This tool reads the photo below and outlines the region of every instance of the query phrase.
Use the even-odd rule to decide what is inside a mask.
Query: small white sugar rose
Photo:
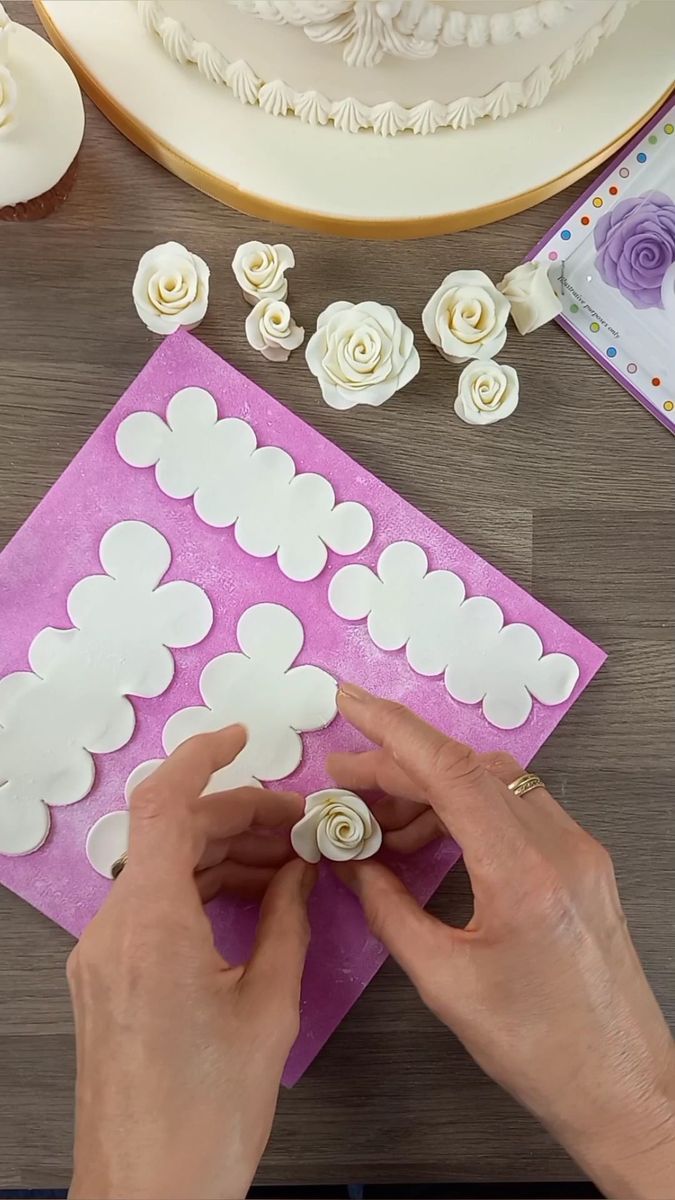
[[[455,271],[448,274],[427,303],[422,314],[423,327],[427,336],[445,358],[454,363],[463,363],[470,359],[487,359],[499,353],[507,337],[506,324],[510,307],[509,302],[497,289],[483,271]]]
[[[551,284],[546,264],[542,260],[523,263],[508,272],[497,286],[499,290],[510,302],[512,317],[521,335],[529,334],[551,320],[562,311],[562,304]]]
[[[324,400],[333,408],[345,410],[360,404],[379,406],[411,381],[419,372],[420,364],[412,330],[402,323],[395,308],[370,301],[355,303],[339,301],[328,306],[318,317],[316,330],[308,342],[305,353],[309,368],[318,380]]]
[[[305,803],[305,815],[291,830],[291,842],[296,854],[307,862],[316,863],[322,856],[333,861],[343,861],[368,858],[379,850],[382,842],[382,830],[369,808],[361,798],[350,792],[338,789],[328,789],[308,796]]]
[[[205,261],[177,242],[170,242],[153,247],[142,255],[139,263],[132,290],[134,302],[138,315],[149,330],[163,336],[173,333],[180,328],[192,330],[202,321],[208,306],[210,270]]]
[[[264,357],[271,361],[286,361],[293,350],[300,346],[304,338],[304,329],[296,324],[292,317],[288,304],[282,301],[263,299],[256,304],[247,317],[245,324],[246,337],[252,348],[259,351]]]
[[[257,241],[250,241],[238,246],[231,265],[236,279],[247,301],[254,306],[261,299],[285,300],[288,292],[288,284],[284,274],[286,270],[294,267],[295,263],[294,253],[290,247],[284,244],[271,245]]]
[[[456,413],[466,424],[485,425],[502,420],[511,415],[517,406],[519,395],[519,383],[517,373],[512,367],[489,360],[474,360],[465,367],[460,376],[458,384],[458,393],[454,407]]]

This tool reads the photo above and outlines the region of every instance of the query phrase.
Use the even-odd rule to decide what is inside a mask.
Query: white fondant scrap
[[[294,254],[291,248],[284,244],[271,245],[257,241],[250,241],[240,245],[236,250],[232,263],[233,272],[245,298],[250,304],[255,305],[262,299],[284,301],[288,292],[288,283],[285,276],[286,270],[293,268],[295,264]]]
[[[387,651],[405,648],[411,669],[425,676],[444,675],[445,688],[454,699],[467,704],[481,704],[485,719],[500,730],[520,727],[530,715],[533,697],[544,705],[556,705],[568,700],[579,678],[578,664],[565,653],[544,654],[542,642],[535,630],[523,623],[505,624],[502,610],[494,600],[484,596],[466,597],[464,582],[453,572],[445,570],[429,571],[426,554],[418,544],[403,541],[389,545],[379,557],[376,574],[366,566],[353,564],[339,570],[329,585],[329,604],[336,614],[348,620],[367,619],[368,634],[376,646]]]
[[[337,682],[325,670],[313,665],[292,666],[304,644],[304,629],[298,617],[284,606],[263,602],[246,610],[238,621],[237,636],[240,652],[229,652],[212,659],[203,669],[199,687],[205,704],[180,710],[167,720],[162,737],[165,752],[169,754],[191,736],[237,723],[245,726],[248,735],[245,747],[233,762],[212,775],[204,794],[241,786],[260,785],[261,781],[275,781],[290,775],[300,764],[303,751],[301,733],[322,729],[332,722],[337,712]],[[138,765],[127,782],[126,795],[130,796],[134,788],[158,766],[158,760]]]
[[[316,330],[306,346],[306,360],[310,370],[318,380],[324,400],[333,408],[344,410],[360,404],[379,406],[404,387],[416,376],[421,366],[412,330],[403,324],[394,308],[371,301],[357,303],[339,301],[331,304],[319,315]]]
[[[128,849],[129,833],[129,813],[125,810],[107,813],[90,828],[85,844],[86,854],[90,864],[103,878],[112,879],[112,868],[115,863]]]
[[[287,361],[292,351],[301,345],[304,338],[304,329],[296,324],[291,314],[289,306],[283,301],[263,298],[256,303],[245,321],[245,330],[247,339],[252,348],[258,351],[270,361]]]
[[[150,331],[165,336],[181,328],[192,330],[200,323],[206,314],[208,303],[210,270],[205,261],[177,242],[169,242],[156,246],[145,252],[140,259],[132,289],[133,300],[139,317]]]
[[[547,266],[542,260],[524,262],[508,272],[497,286],[510,303],[513,320],[521,335],[527,335],[550,321],[562,311],[562,303],[551,284]]]
[[[382,831],[370,809],[361,798],[350,792],[335,788],[308,795],[305,804],[305,815],[291,830],[291,842],[296,854],[307,862],[316,863],[322,856],[333,861],[362,860],[372,856],[380,849],[382,841]]]
[[[483,271],[451,271],[429,299],[422,313],[423,328],[428,338],[449,362],[462,363],[470,359],[489,359],[500,351],[507,337],[506,324],[510,308],[510,302],[495,286]]]
[[[31,671],[14,673],[0,680],[0,854],[29,854],[44,841],[49,828],[48,806],[73,804],[87,795],[94,781],[93,753],[111,753],[129,742],[135,726],[134,709],[127,696],[155,697],[165,691],[174,676],[174,661],[169,647],[188,647],[204,639],[214,619],[210,602],[199,586],[182,580],[159,584],[171,562],[170,546],[159,532],[143,522],[129,521],[112,526],[101,540],[99,554],[105,573],[80,579],[68,595],[67,610],[73,629],[44,628],[34,639],[27,654]]]
[[[362,504],[348,501],[336,504],[333,488],[325,477],[312,473],[296,474],[294,460],[284,450],[273,446],[257,448],[256,435],[248,423],[238,418],[218,419],[217,404],[209,392],[197,387],[179,390],[167,406],[166,422],[156,414],[147,411],[133,413],[120,424],[116,438],[117,449],[124,461],[137,468],[154,466],[159,489],[174,499],[193,497],[196,513],[208,526],[233,527],[237,544],[250,555],[263,558],[276,555],[280,570],[290,579],[303,582],[317,577],[326,565],[328,548],[343,556],[357,553],[369,543],[373,529],[372,516]]]
[[[492,360],[477,359],[470,362],[464,367],[458,382],[458,393],[454,406],[455,413],[466,423],[473,425],[488,425],[504,419],[513,413],[517,407],[519,395],[519,380],[515,369],[505,364],[500,364]]]

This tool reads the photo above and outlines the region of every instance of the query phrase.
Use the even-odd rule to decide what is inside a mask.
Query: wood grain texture
[[[480,432],[460,424],[451,411],[456,376],[421,334],[422,304],[443,275],[452,268],[481,267],[496,279],[519,260],[582,190],[581,184],[534,210],[492,227],[420,242],[376,243],[336,240],[264,224],[221,207],[176,180],[130,145],[88,104],[86,137],[74,191],[62,211],[40,224],[0,226],[0,539],[11,537],[158,345],[136,318],[129,290],[139,255],[152,244],[176,237],[205,257],[212,267],[212,300],[199,337],[415,504],[538,595],[610,651],[609,663],[538,757],[536,764],[571,811],[610,846],[634,935],[659,998],[674,1015],[673,870],[675,835],[673,800],[675,482],[670,435],[553,324],[527,340],[512,333],[505,356],[521,374],[521,406],[513,420]],[[580,1172],[526,1113],[482,1076],[453,1038],[426,1012],[397,968],[388,962],[297,1088],[282,1096],[274,1134],[260,1170],[259,1182],[575,1179]],[[72,1138],[73,1036],[63,967],[72,939],[7,891],[0,891],[0,1186],[64,1184],[68,1181]],[[248,347],[243,334],[244,306],[228,267],[236,245],[253,237],[292,243],[298,263],[291,280],[294,315],[310,332],[320,311],[330,300],[375,298],[394,304],[415,333],[423,366],[415,385],[382,409],[336,413],[325,406],[299,352],[284,367],[268,363]],[[431,908],[449,921],[465,919],[471,904],[466,876],[459,868],[446,880]],[[11,15],[36,26],[28,3],[8,3]]]

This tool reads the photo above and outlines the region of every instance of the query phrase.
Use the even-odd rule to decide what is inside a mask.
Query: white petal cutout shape
[[[213,615],[208,597],[196,584],[180,581],[162,585],[160,581],[172,561],[167,539],[144,522],[128,521],[112,526],[102,538],[99,551],[101,562],[107,573],[83,578],[68,595],[67,610],[74,627],[64,630],[47,627],[36,635],[27,653],[32,672],[19,672],[0,681],[0,854],[26,854],[39,848],[49,829],[48,806],[65,806],[81,800],[92,788],[95,772],[92,754],[114,752],[129,742],[135,728],[135,713],[129,696],[158,697],[173,679],[174,662],[170,647],[189,646],[201,641],[211,627]]]
[[[382,842],[382,831],[372,812],[364,801],[354,793],[335,788],[321,791],[308,796],[305,803],[305,815],[291,830],[291,842],[296,853],[307,862],[316,863],[322,856],[333,861],[361,860],[370,857],[380,849]]]
[[[302,734],[326,727],[337,715],[337,682],[325,670],[310,664],[292,667],[304,643],[304,628],[294,613],[280,605],[262,603],[245,610],[238,623],[236,636],[241,651],[224,653],[206,664],[200,678],[200,691],[205,705],[188,707],[173,714],[165,724],[162,737],[165,752],[169,754],[191,736],[235,723],[244,724],[248,735],[247,743],[233,763],[221,769],[212,776],[205,792],[284,779],[301,764],[303,749]],[[127,781],[127,796],[157,765],[157,760],[138,766]]]
[[[130,819],[129,813],[124,810],[112,812],[103,816],[91,828],[86,839],[86,854],[91,866],[105,878],[112,879],[112,867],[119,857],[128,850]],[[165,760],[160,758],[141,763],[131,772],[126,781],[124,792],[125,803],[128,808],[135,790],[140,784],[150,777]],[[202,795],[206,795],[218,790],[217,775],[213,775]]]
[[[129,835],[129,813],[125,810],[107,813],[90,828],[86,841],[86,854],[91,866],[104,878],[112,879],[112,868],[115,863],[128,849]]]
[[[22,790],[8,781],[0,787],[0,853],[8,855],[25,855],[37,850],[47,839],[50,828],[49,810],[44,803],[26,803]]]
[[[125,418],[117,429],[116,446],[122,459],[135,468],[154,467],[158,487],[173,500],[192,497],[196,514],[207,524],[220,528],[234,526],[234,538],[242,550],[254,557],[265,558],[276,555],[280,570],[289,578],[302,583],[317,577],[326,565],[328,548],[343,556],[359,553],[373,537],[372,515],[364,505],[354,501],[337,502],[331,483],[316,472],[296,474],[294,459],[278,446],[257,447],[255,432],[247,422],[238,418],[219,418],[215,399],[203,388],[189,387],[174,394],[167,407],[166,420],[151,412],[136,412]]]
[[[140,764],[131,772],[126,781],[124,793],[125,802],[128,806],[135,788],[146,779],[150,777],[154,772],[162,763],[164,759],[153,759]]]
[[[482,704],[484,719],[499,729],[521,727],[531,714],[533,698],[545,705],[558,705],[570,698],[579,678],[579,666],[572,657],[562,653],[545,654],[540,637],[530,626],[520,623],[505,625],[501,607],[489,597],[466,597],[464,583],[453,571],[429,571],[424,549],[409,541],[390,544],[380,556],[376,573],[364,565],[352,564],[337,571],[328,589],[329,605],[337,615],[349,621],[367,619],[368,634],[377,647],[387,650],[406,648],[407,661],[415,672],[428,676],[443,675],[446,689],[453,698],[465,704]]]

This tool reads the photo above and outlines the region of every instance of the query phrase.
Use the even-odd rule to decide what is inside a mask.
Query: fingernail
[[[238,722],[225,726],[220,729],[215,731],[216,734],[228,734],[239,733],[248,739],[248,729],[241,723]]]
[[[360,701],[368,700],[372,697],[369,692],[355,684],[348,682],[341,682],[339,686],[339,694],[351,700]]]

